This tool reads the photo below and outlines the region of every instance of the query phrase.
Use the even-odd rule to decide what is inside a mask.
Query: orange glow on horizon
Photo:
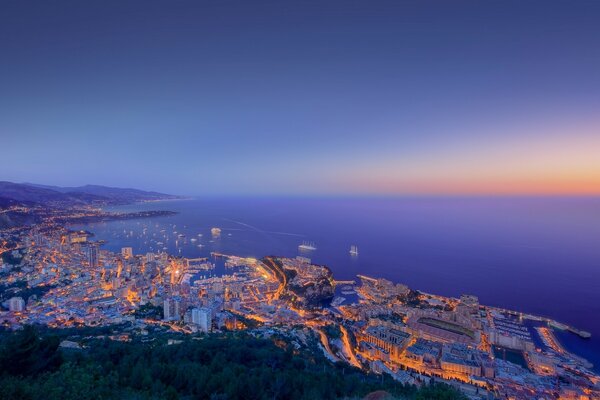
[[[357,162],[351,167],[329,176],[328,185],[346,191],[358,190],[362,193],[376,193],[388,195],[563,195],[600,195],[600,133],[599,122],[583,127],[565,127],[549,130],[544,134],[518,134],[490,139],[486,134],[477,139],[432,144],[430,148],[394,154],[382,154],[374,161]]]
[[[551,177],[543,179],[520,177],[515,177],[515,179],[473,180],[459,178],[444,180],[437,180],[433,179],[417,182],[383,182],[371,181],[365,189],[376,193],[389,194],[469,195],[596,195],[600,195],[600,179],[592,180],[578,179],[558,180]]]

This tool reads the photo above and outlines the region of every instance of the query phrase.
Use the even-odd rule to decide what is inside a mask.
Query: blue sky
[[[62,185],[95,184],[129,186],[187,194],[241,194],[600,193],[600,119],[596,110],[600,109],[600,2],[591,1],[198,1],[162,2],[153,1],[4,1],[0,6],[0,134],[2,141],[2,179]]]

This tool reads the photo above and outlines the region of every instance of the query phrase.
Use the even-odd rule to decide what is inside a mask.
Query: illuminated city
[[[600,400],[600,0],[0,0],[0,400]]]
[[[52,328],[122,326],[115,340],[131,340],[131,337],[148,335],[148,328],[159,328],[190,335],[245,330],[260,336],[277,331],[302,346],[310,346],[310,337],[331,361],[348,363],[349,365],[378,374],[389,374],[404,384],[420,384],[431,379],[451,384],[472,397],[591,399],[600,396],[599,376],[591,371],[591,363],[565,350],[552,333],[553,329],[569,330],[586,339],[590,334],[550,319],[479,304],[478,297],[466,294],[455,299],[422,292],[400,283],[359,274],[355,280],[337,280],[327,266],[314,265],[309,257],[300,255],[294,258],[269,256],[259,259],[212,252],[209,257],[194,259],[176,256],[163,251],[135,254],[131,247],[123,247],[119,253],[103,249],[102,241],[95,241],[92,232],[69,230],[63,223],[58,223],[55,214],[48,209],[39,224],[2,230],[2,253],[9,254],[11,262],[2,265],[5,310],[0,315],[5,328],[16,329],[25,324],[42,324]],[[59,221],[78,220],[84,216],[97,219],[110,218],[111,214],[92,207],[61,210]],[[160,240],[168,240],[171,235],[177,242],[187,239],[176,231]],[[21,206],[8,208],[5,213],[30,212]],[[210,274],[220,262],[225,270],[221,275]],[[213,234],[222,234],[221,228],[211,228]],[[112,215],[113,219],[126,218],[126,215]],[[142,224],[142,232],[146,233],[149,227]],[[144,221],[160,218],[161,213]],[[78,342],[64,341],[75,347]]]

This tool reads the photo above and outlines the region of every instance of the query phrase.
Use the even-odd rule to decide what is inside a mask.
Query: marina
[[[458,240],[445,236],[444,242],[436,240],[445,231],[434,222],[423,233],[410,223],[410,218],[402,223],[394,215],[420,215],[408,202],[355,202],[351,212],[354,217],[349,219],[339,212],[334,202],[322,202],[322,212],[315,218],[296,204],[289,205],[285,202],[270,203],[263,213],[277,212],[280,217],[261,221],[243,213],[240,203],[232,202],[227,205],[230,215],[244,215],[243,220],[254,227],[264,227],[270,231],[287,233],[263,233],[255,229],[208,215],[212,206],[193,200],[160,203],[165,210],[172,209],[180,213],[174,216],[132,221],[112,221],[74,226],[74,229],[93,230],[97,239],[107,240],[105,248],[119,251],[121,246],[131,246],[137,252],[167,252],[193,258],[210,256],[212,251],[256,257],[274,252],[294,257],[301,254],[329,266],[340,280],[352,280],[356,275],[387,276],[399,281],[406,281],[428,293],[439,293],[452,296],[457,293],[448,289],[448,283],[438,275],[445,270],[434,257],[436,253],[420,251],[435,245],[438,253],[442,251],[449,265],[460,265],[452,270],[452,283],[462,291],[485,295],[489,302],[507,310],[522,310],[523,314],[548,316],[551,320],[560,321],[566,326],[573,327],[576,332],[560,331],[560,340],[566,343],[570,349],[596,365],[600,365],[599,329],[595,320],[580,317],[579,313],[563,313],[551,307],[553,300],[547,293],[563,290],[545,275],[535,275],[536,285],[527,284],[525,279],[514,281],[515,274],[529,276],[532,257],[547,257],[552,269],[570,261],[561,259],[561,254],[550,250],[514,248],[510,263],[494,259],[497,243],[515,240],[513,233],[501,229],[500,221],[524,220],[532,227],[536,222],[527,220],[527,213],[517,207],[507,215],[482,217],[489,226],[496,226],[492,242],[482,244],[482,250],[473,254],[471,242],[487,237],[482,232]],[[475,218],[470,211],[489,204],[491,200],[470,200],[463,206],[453,205],[454,201],[434,200],[445,205],[445,215],[432,208],[428,212],[437,218],[455,222],[457,227],[464,222]],[[567,298],[571,310],[583,310],[590,305],[576,292]],[[493,279],[487,279],[488,269],[479,262],[485,249],[485,257],[505,268],[495,270]],[[373,224],[365,220],[376,211],[369,211],[370,206],[378,210],[384,208],[393,216],[382,218],[381,223]],[[300,250],[297,237],[287,232],[310,238],[314,248],[319,247],[318,251]],[[151,206],[143,204],[117,208],[127,212],[138,211]],[[349,253],[350,243],[360,244],[360,257],[354,257]],[[573,281],[577,275],[572,275],[564,279],[571,285],[588,285],[594,278],[585,282]],[[545,203],[522,200],[524,211],[533,204],[542,209]],[[211,228],[219,226],[222,231],[220,239],[212,239]],[[187,210],[206,207],[208,213],[196,216]],[[404,235],[413,238],[409,241],[393,242],[390,237]],[[561,247],[580,245],[581,241],[562,240]],[[587,257],[580,262],[590,270],[593,260]],[[511,265],[524,265],[529,262],[530,268],[513,270]],[[260,201],[253,201],[253,209],[264,207]],[[335,221],[346,221],[341,225],[336,225],[330,217],[337,215]],[[591,333],[591,338],[576,334],[583,331]],[[352,226],[358,224],[369,228],[358,230]],[[176,237],[180,232],[187,236],[181,241]],[[371,232],[382,232],[375,240]],[[586,205],[576,202],[577,208],[582,209]],[[542,236],[537,236],[525,240],[538,240]],[[192,236],[198,239],[194,244],[191,240]],[[518,231],[517,237],[526,231]],[[356,210],[365,210],[364,215]]]

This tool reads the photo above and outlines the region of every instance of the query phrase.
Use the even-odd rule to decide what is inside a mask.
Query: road
[[[349,334],[346,328],[342,325],[340,325],[340,329],[342,334],[342,341],[344,345],[345,349],[348,354],[350,358],[350,364],[358,368],[362,368],[361,364],[356,357],[353,350],[351,343],[350,344]]]
[[[263,263],[268,269],[272,271],[272,272],[280,282],[280,286],[274,294],[273,299],[278,299],[281,295],[285,289],[287,285],[287,278],[285,274],[280,267],[279,267],[274,259],[270,257],[266,257],[263,262]]]
[[[333,352],[330,347],[329,344],[327,336],[321,329],[315,329],[318,333],[320,336],[321,343],[324,347],[325,349],[335,361],[341,361]]]

